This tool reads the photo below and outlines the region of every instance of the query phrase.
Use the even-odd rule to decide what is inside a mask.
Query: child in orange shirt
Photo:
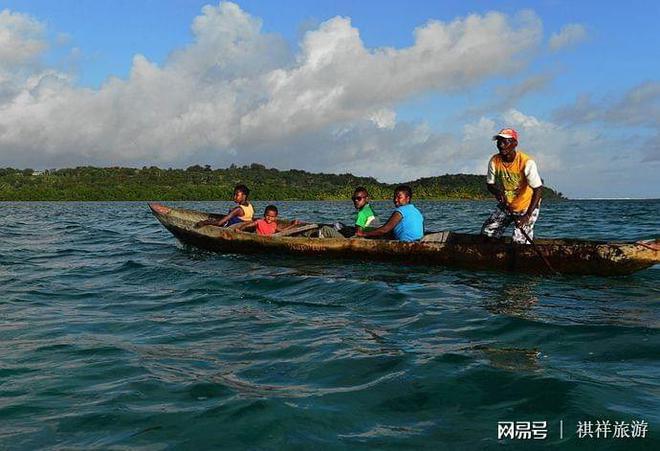
[[[278,213],[277,207],[273,205],[268,205],[264,211],[264,217],[258,220],[239,225],[236,229],[239,230],[255,228],[258,235],[266,236],[273,235],[274,233],[283,231],[301,223],[300,221],[294,220],[292,224],[281,228],[277,221]]]

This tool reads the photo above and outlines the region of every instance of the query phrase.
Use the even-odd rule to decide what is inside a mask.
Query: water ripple
[[[497,421],[537,419],[570,424],[589,418],[649,421],[652,432],[660,426],[660,411],[657,350],[660,343],[660,267],[619,278],[577,277],[555,278],[349,261],[329,261],[273,256],[220,255],[183,247],[153,219],[143,203],[0,203],[0,339],[4,346],[0,358],[0,449],[200,449],[218,447],[261,448],[436,448],[439,442],[451,448],[499,447],[495,434]],[[660,201],[630,202],[571,202],[545,205],[537,235],[609,239],[640,239],[658,236]],[[476,230],[487,213],[490,202],[420,202],[431,229]],[[281,202],[282,215],[306,220],[351,221],[351,203]],[[225,211],[229,202],[181,204],[202,210]],[[643,443],[651,449],[660,445],[655,434]],[[377,212],[389,211],[389,203],[376,203]],[[567,444],[577,443],[573,433]]]

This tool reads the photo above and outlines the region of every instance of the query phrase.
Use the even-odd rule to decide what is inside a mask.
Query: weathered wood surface
[[[344,239],[338,238],[313,238],[296,236],[270,237],[213,226],[194,228],[196,222],[209,218],[209,214],[198,211],[166,207],[160,204],[150,204],[151,211],[161,223],[183,243],[212,251],[227,253],[286,253],[331,258],[356,258],[368,260],[396,261],[472,269],[485,269],[547,274],[548,269],[544,262],[529,245],[513,244],[509,238],[491,239],[479,235],[444,232],[426,235],[431,239],[408,243],[391,240],[374,240],[359,238]],[[538,248],[556,270],[563,274],[619,275],[628,274],[660,263],[660,240],[656,239],[643,242],[613,242],[561,239],[535,239]]]
[[[272,237],[282,237],[289,236],[312,230],[318,229],[320,227],[316,224],[301,224],[301,225],[273,234]]]

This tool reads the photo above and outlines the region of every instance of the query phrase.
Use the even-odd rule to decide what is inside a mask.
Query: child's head
[[[278,210],[276,206],[272,205],[269,205],[265,208],[264,213],[264,218],[266,222],[271,223],[277,220],[278,212]]]
[[[407,204],[411,202],[412,197],[413,193],[411,188],[406,185],[400,185],[395,188],[394,193],[394,203],[396,207],[399,207]]]
[[[241,184],[235,186],[233,198],[236,203],[242,203],[246,201],[248,196],[249,196],[249,190],[245,185]]]
[[[356,188],[352,197],[352,200],[356,209],[359,210],[367,204],[369,200],[369,195],[365,187],[360,186]]]

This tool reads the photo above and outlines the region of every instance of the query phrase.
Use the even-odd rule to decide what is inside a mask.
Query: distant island
[[[29,169],[0,168],[0,201],[137,201],[151,200],[170,201],[183,200],[190,201],[229,200],[234,186],[240,182],[251,188],[251,199],[259,200],[348,200],[356,186],[366,186],[374,200],[390,199],[395,184],[382,183],[371,177],[359,177],[349,174],[312,173],[300,170],[279,170],[255,163],[240,167],[233,165],[225,169],[213,169],[209,166],[191,166],[185,169],[162,169],[154,166],[141,168],[107,167],[80,167],[37,171]],[[486,190],[485,176],[470,174],[448,174],[403,182],[412,186],[415,199],[433,200],[488,199],[493,198]],[[562,200],[565,196],[550,188],[544,187],[543,198],[547,200]]]

